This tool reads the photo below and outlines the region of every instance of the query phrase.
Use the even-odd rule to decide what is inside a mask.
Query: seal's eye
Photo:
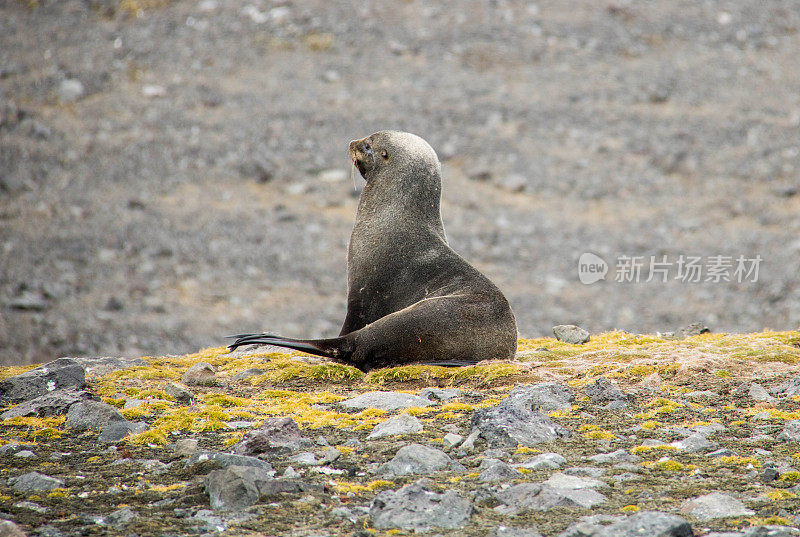
[[[388,160],[389,156],[387,151],[385,149],[381,151],[381,155],[383,159]]]

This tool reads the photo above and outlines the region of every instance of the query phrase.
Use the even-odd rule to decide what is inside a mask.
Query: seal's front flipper
[[[466,360],[444,360],[446,361],[441,361],[423,362],[419,365],[435,366],[448,367],[459,367],[475,365],[478,362]]]

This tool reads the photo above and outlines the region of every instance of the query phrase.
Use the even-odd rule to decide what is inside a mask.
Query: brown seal
[[[507,299],[491,281],[452,250],[447,243],[440,213],[441,167],[435,152],[422,138],[406,132],[382,131],[349,143],[350,156],[367,183],[361,194],[348,252],[348,296],[347,313],[339,337],[310,340],[291,339],[269,334],[242,334],[229,346],[230,350],[248,344],[268,344],[300,350],[368,371],[376,368],[416,363],[439,365],[469,365],[485,359],[510,359],[515,355],[517,344],[516,322]]]

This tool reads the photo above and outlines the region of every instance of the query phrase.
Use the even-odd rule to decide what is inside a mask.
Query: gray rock
[[[314,454],[310,452],[303,452],[297,454],[290,457],[289,460],[300,465],[305,466],[318,466],[322,464],[322,461],[318,460]]]
[[[719,446],[717,442],[710,441],[700,434],[694,433],[684,439],[679,441],[673,442],[670,445],[682,451],[685,451],[689,453],[704,453],[716,450]]]
[[[570,476],[597,478],[603,476],[605,473],[605,469],[591,466],[580,466],[578,467],[572,467],[564,469],[563,473]]]
[[[711,331],[704,323],[700,322],[694,322],[678,329],[674,333],[673,338],[681,340],[698,335],[706,333],[710,333]]]
[[[218,381],[215,368],[210,363],[200,362],[193,365],[182,375],[181,379],[183,383],[189,386],[217,386]]]
[[[394,458],[388,462],[380,466],[378,470],[378,474],[396,476],[414,474],[430,474],[434,472],[445,470],[463,471],[466,469],[459,463],[454,461],[442,451],[419,444],[410,444],[399,449]]]
[[[567,459],[557,453],[543,453],[532,457],[517,466],[533,470],[552,469],[557,469],[566,464]]]
[[[184,438],[178,440],[175,444],[174,449],[174,453],[179,456],[183,457],[187,457],[192,455],[197,452],[198,448],[198,443],[197,439],[191,438]]]
[[[83,389],[86,385],[84,368],[75,360],[68,358],[61,358],[16,376],[6,378],[0,381],[0,406],[5,406],[31,400],[60,389],[68,388]]]
[[[355,523],[358,518],[354,515],[352,510],[346,507],[335,507],[331,509],[329,514],[334,518],[345,518]]]
[[[74,404],[69,408],[65,424],[67,428],[79,431],[90,430],[102,430],[112,422],[129,423],[115,407],[111,405],[97,401],[90,400]]]
[[[707,399],[711,401],[716,401],[720,398],[719,394],[712,391],[706,390],[698,390],[689,392],[684,395],[686,398],[693,399]]]
[[[420,392],[419,396],[431,400],[438,400],[444,402],[460,397],[463,393],[461,390],[455,389],[425,388]]]
[[[127,506],[114,511],[105,517],[105,524],[118,528],[126,526],[139,517],[131,508]]]
[[[205,488],[210,500],[211,507],[215,510],[239,510],[250,506],[257,502],[262,492],[261,492],[272,479],[270,475],[262,469],[249,466],[231,466],[227,468],[210,472],[205,478]]]
[[[800,420],[790,420],[785,423],[783,431],[777,436],[777,440],[785,442],[800,442]]]
[[[7,481],[17,492],[47,491],[65,486],[63,481],[37,472],[30,472],[16,477],[11,478]]]
[[[301,473],[295,470],[292,466],[288,466],[284,471],[282,475],[283,478],[291,479],[295,479],[301,477],[302,475]]]
[[[505,526],[497,526],[489,535],[489,537],[543,537],[539,532],[532,528],[511,527]]]
[[[118,442],[130,434],[138,434],[148,429],[147,423],[142,421],[138,422],[131,422],[127,421],[112,421],[103,427],[98,439],[100,442],[109,443]]]
[[[558,410],[569,410],[575,399],[573,392],[569,387],[562,383],[550,382],[531,385],[523,385],[517,386],[510,391],[508,399],[524,404],[533,409],[548,412]]]
[[[376,391],[374,392],[368,392],[347,400],[340,402],[341,405],[349,409],[356,409],[375,408],[388,411],[408,408],[413,407],[426,407],[435,404],[426,398],[411,394],[395,392]]]
[[[599,464],[632,463],[637,463],[641,458],[632,454],[626,450],[621,449],[608,453],[603,453],[588,457],[586,459]]]
[[[159,475],[168,472],[171,466],[171,463],[169,464],[164,463],[156,459],[139,459],[135,461],[142,466],[146,471],[155,475]]]
[[[604,377],[599,377],[593,384],[587,385],[584,391],[591,401],[597,404],[605,404],[618,401],[626,402],[631,399],[630,395],[624,393]]]
[[[15,453],[14,452],[14,457],[19,458],[25,459],[35,457],[35,453],[33,451],[27,450],[22,450]]]
[[[263,374],[267,372],[267,369],[257,368],[250,368],[240,372],[233,376],[231,380],[235,382],[241,381],[254,376]]]
[[[213,461],[223,468],[234,466],[250,467],[262,470],[269,475],[274,475],[274,470],[270,463],[261,459],[254,457],[227,453],[211,452],[200,452],[192,455],[185,464],[187,468],[196,464],[203,463],[207,461]]]
[[[54,391],[24,402],[9,410],[0,415],[0,418],[7,419],[23,416],[29,417],[33,416],[44,417],[49,417],[66,413],[71,405],[81,401],[86,400],[92,397],[88,391],[71,388],[67,388]]]
[[[33,502],[27,501],[22,501],[13,503],[13,507],[22,509],[26,509],[42,514],[49,512],[49,508],[40,505]]]
[[[553,328],[553,332],[556,338],[560,341],[572,344],[582,344],[587,342],[590,340],[590,336],[589,332],[575,325],[558,325]]]
[[[516,398],[511,395],[493,407],[477,409],[471,419],[471,429],[473,433],[478,431],[491,447],[516,447],[520,444],[529,446],[570,436],[570,432],[562,426],[557,424],[544,414],[531,410],[530,405],[525,397]]]
[[[377,425],[374,428],[367,437],[367,439],[375,439],[390,436],[418,433],[423,430],[423,425],[417,418],[405,413],[403,413]]]
[[[44,311],[50,308],[50,302],[47,297],[41,291],[27,290],[18,295],[10,299],[5,302],[5,306],[11,309],[27,311]],[[3,180],[2,186],[8,186],[7,182]],[[12,188],[17,185],[11,185]]]
[[[19,450],[21,446],[15,442],[10,442],[0,446],[0,454],[6,454],[13,453]]]
[[[81,357],[77,358],[72,358],[83,366],[88,376],[102,376],[115,371],[130,369],[136,367],[149,366],[148,362],[141,358],[109,357]]]
[[[203,532],[207,535],[213,535],[225,531],[229,526],[221,516],[215,515],[213,511],[205,509],[201,509],[191,517],[192,520],[200,523],[201,525],[196,528],[200,531]]]
[[[775,405],[778,401],[768,393],[767,390],[760,385],[754,382],[744,382],[732,391],[735,395],[746,396],[756,401],[768,402]]]
[[[586,478],[573,475],[569,475],[559,472],[552,475],[543,483],[553,488],[578,490],[583,489],[590,489],[609,486],[604,482],[597,479]]]
[[[561,533],[558,537],[639,537],[643,536],[654,537],[695,537],[690,523],[678,516],[659,512],[644,511],[607,525],[598,522],[594,523],[579,522],[570,526],[565,532]]]
[[[60,101],[65,102],[72,102],[76,101],[85,94],[85,89],[83,84],[80,80],[74,79],[66,79],[61,81],[57,89],[57,94]]]
[[[784,526],[768,525],[766,526],[759,526],[747,528],[743,530],[742,537],[794,537],[800,535],[800,529]]]
[[[561,533],[558,537],[590,537],[595,535],[605,527],[621,521],[626,518],[622,516],[615,516],[602,514],[591,515],[580,517],[577,522],[572,523],[565,531]]]
[[[730,495],[718,492],[715,492],[685,501],[681,507],[681,512],[692,516],[703,521],[711,520],[717,518],[754,515],[754,511],[747,509],[743,503]]]
[[[472,504],[451,489],[439,494],[431,491],[427,480],[420,481],[407,485],[396,491],[383,491],[372,502],[369,513],[373,521],[373,526],[378,529],[386,529],[397,528],[422,532],[427,531],[431,528],[456,529],[466,526],[473,512]]]
[[[183,386],[174,382],[168,382],[164,389],[166,393],[174,398],[177,403],[184,404],[190,404],[193,398],[193,394],[189,390]]]
[[[733,451],[726,448],[721,448],[707,454],[706,456],[710,458],[715,458],[733,456],[737,454]]]
[[[513,468],[503,461],[496,459],[484,459],[482,462],[480,467],[482,470],[478,478],[479,482],[485,483],[490,482],[503,481],[520,478],[522,475],[519,471]]]
[[[580,489],[554,488],[542,483],[524,483],[510,487],[495,494],[495,498],[504,505],[506,509],[497,510],[506,514],[514,514],[524,510],[545,511],[557,507],[571,507],[588,508],[606,501],[606,497],[598,492],[590,488]]]
[[[800,395],[800,376],[795,376],[769,391],[774,395],[782,398],[789,397],[796,395]]]
[[[443,447],[447,450],[452,448],[460,444],[465,439],[462,435],[454,433],[447,433],[443,438]]]
[[[526,177],[520,174],[508,174],[496,181],[497,185],[510,192],[523,192],[527,186],[528,182]]]
[[[24,532],[13,522],[8,520],[0,520],[0,537],[26,537]]]
[[[321,464],[329,464],[338,460],[341,456],[341,451],[334,447],[329,447],[322,453]]]
[[[237,454],[246,455],[256,455],[261,453],[276,454],[281,453],[285,454],[313,444],[309,439],[303,437],[302,432],[291,417],[265,419],[260,428],[246,433],[242,440],[235,446],[234,450]]]
[[[706,437],[723,431],[727,428],[720,423],[712,422],[706,425],[696,425],[690,428],[689,431],[694,432]]]

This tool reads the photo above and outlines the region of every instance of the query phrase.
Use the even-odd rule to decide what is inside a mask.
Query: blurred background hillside
[[[664,332],[700,319],[716,332],[798,328],[800,314],[800,1],[457,1],[327,1],[9,0],[0,2],[0,364],[37,362],[67,355],[135,355],[183,353],[224,342],[222,335],[263,329],[294,337],[337,335],[345,310],[347,245],[357,201],[346,150],[349,141],[384,128],[412,131],[428,140],[444,162],[443,217],[451,246],[492,278],[511,300],[522,336],[549,335],[554,324],[576,323],[591,331]],[[697,256],[707,272],[714,256],[761,258],[757,277],[692,283],[677,278],[679,256]],[[591,251],[610,265],[606,279],[586,286],[578,278],[578,258]],[[644,263],[639,282],[615,282],[617,260],[640,255]],[[650,277],[649,257],[670,262],[667,281]]]

